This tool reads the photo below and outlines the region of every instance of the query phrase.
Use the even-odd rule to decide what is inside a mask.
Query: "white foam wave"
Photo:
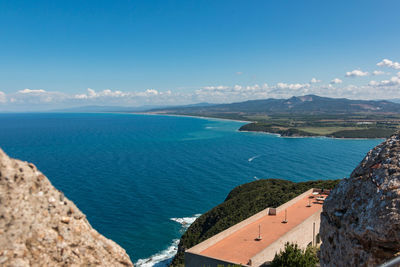
[[[254,156],[248,159],[249,163],[250,162],[257,158],[261,156],[262,155],[258,155]]]
[[[170,263],[177,252],[178,249],[179,239],[174,239],[168,248],[162,251],[155,254],[148,258],[144,259],[139,259],[135,264],[135,266],[142,267],[167,267]],[[202,214],[196,214],[192,217],[172,218],[170,219],[182,225],[181,233],[182,233]]]
[[[186,228],[190,226],[201,214],[197,214],[192,217],[173,218],[171,218],[171,220],[176,222],[182,225],[182,227]]]
[[[144,259],[139,259],[135,264],[135,266],[142,267],[151,267],[155,266],[160,267],[168,266],[170,262],[177,252],[178,249],[179,239],[174,239],[169,247],[162,251],[151,256],[151,257]]]

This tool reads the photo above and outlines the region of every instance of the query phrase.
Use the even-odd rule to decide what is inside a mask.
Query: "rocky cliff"
[[[53,187],[49,181],[33,164],[9,158],[0,148],[0,266],[133,266],[129,257],[124,250],[114,242],[106,238],[93,229],[82,212],[58,190]]]
[[[321,218],[321,225],[320,234],[323,241],[320,252],[321,266],[375,266],[388,260],[399,254],[400,250],[400,133],[397,133],[370,151],[360,164],[352,173],[350,178],[342,180],[325,201]]]

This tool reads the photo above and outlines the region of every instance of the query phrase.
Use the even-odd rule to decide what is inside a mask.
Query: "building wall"
[[[285,242],[289,242],[298,243],[299,247],[305,249],[309,243],[315,244],[316,237],[319,232],[320,222],[320,210],[309,217],[290,231],[281,237],[276,241],[267,247],[262,251],[250,259],[252,262],[251,266],[259,266],[268,261],[272,261],[276,253],[284,249]],[[315,223],[315,228],[313,227]]]
[[[233,263],[229,262],[201,255],[195,253],[185,252],[185,267],[217,267],[221,266],[221,265],[226,267],[236,265]]]

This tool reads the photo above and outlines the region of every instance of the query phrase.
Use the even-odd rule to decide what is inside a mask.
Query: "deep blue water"
[[[182,225],[170,219],[188,217],[205,212],[222,201],[233,187],[260,178],[282,178],[294,181],[342,178],[349,175],[352,170],[361,160],[367,151],[377,145],[382,140],[342,140],[323,138],[282,138],[272,135],[257,133],[241,133],[236,130],[244,123],[232,121],[212,120],[184,117],[155,116],[124,114],[0,114],[0,145],[10,156],[33,162],[50,179],[54,186],[63,191],[86,215],[93,227],[125,248],[134,262],[158,253],[157,259],[163,254],[172,253],[171,243],[182,234]]]

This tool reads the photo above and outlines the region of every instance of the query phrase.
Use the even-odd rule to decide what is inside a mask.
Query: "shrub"
[[[315,266],[318,262],[317,252],[317,248],[312,246],[308,246],[305,250],[300,249],[297,244],[290,243],[286,243],[283,252],[282,250],[277,254],[275,256],[270,266],[273,267],[310,267]]]

